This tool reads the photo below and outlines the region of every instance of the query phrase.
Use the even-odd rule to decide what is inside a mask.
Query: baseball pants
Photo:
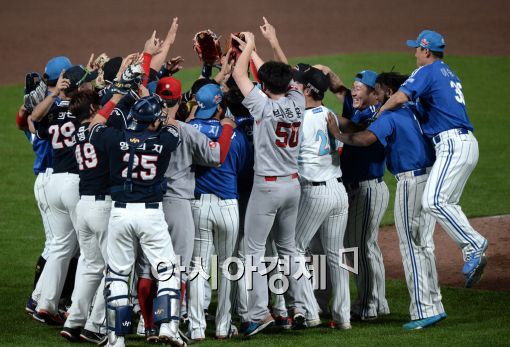
[[[435,224],[434,218],[423,210],[421,203],[423,192],[427,182],[428,174],[415,177],[412,171],[396,174],[397,184],[394,214],[400,249],[403,261],[407,284],[411,300],[410,307],[411,320],[423,319],[444,313],[438,281],[434,251],[433,235]]]
[[[469,177],[476,165],[479,157],[478,142],[471,132],[467,134],[459,134],[458,128],[440,133],[436,138],[435,144],[436,160],[433,165],[423,195],[422,205],[425,211],[431,214],[438,221],[448,234],[464,252],[480,249],[486,240],[483,236],[473,229],[459,204],[459,200]]]
[[[213,248],[218,254],[218,275],[219,283],[218,302],[216,314],[216,336],[228,336],[231,328],[231,281],[223,275],[223,265],[226,259],[233,256],[239,227],[239,215],[237,199],[222,199],[213,194],[202,194],[200,199],[191,201],[195,228],[195,236],[189,283],[188,303],[189,331],[192,339],[205,338],[206,321],[204,311],[207,307],[204,304],[206,293],[206,279],[198,272],[202,271],[206,274],[210,273]]]
[[[382,254],[378,245],[379,226],[389,202],[389,193],[386,183],[380,179],[373,179],[352,184],[346,186],[349,198],[349,210],[346,234],[348,247],[358,247],[358,274],[355,275],[357,288],[357,299],[350,309],[353,313],[363,318],[375,317],[379,314],[389,314],[389,309],[385,294],[385,272]]]
[[[108,260],[108,267],[107,288],[109,289],[108,306],[115,307],[129,305],[129,286],[128,281],[137,253],[138,244],[150,263],[152,268],[157,272],[156,276],[158,281],[158,292],[157,296],[166,295],[173,297],[180,297],[180,282],[174,266],[177,260],[175,255],[162,208],[162,203],[153,203],[149,205],[144,203],[128,203],[123,207],[116,207],[114,202],[108,226],[107,256]],[[178,316],[180,299],[172,299],[171,316]],[[178,320],[172,319],[170,323],[176,332]]]
[[[69,315],[65,323],[65,327],[73,328],[85,326],[92,301],[97,290],[104,276],[106,263],[107,251],[107,231],[111,207],[111,199],[108,195],[102,200],[96,200],[96,196],[82,196],[76,207],[78,240],[80,248],[80,256],[76,274],[75,287],[72,296],[72,305],[68,311]],[[95,305],[102,306],[104,311],[104,299],[101,301],[102,294],[95,301]]]
[[[40,294],[39,298],[32,296],[38,303],[36,311],[45,310],[53,314],[58,313],[58,304],[71,258],[79,253],[78,240],[76,231],[76,205],[79,200],[79,175],[67,173],[53,173],[50,178],[47,186],[48,198],[51,214],[51,222],[53,233],[53,237],[48,258],[45,267],[43,271],[44,281],[41,281]]]
[[[49,168],[44,172],[38,174],[34,184],[34,193],[36,200],[41,216],[43,224],[45,235],[45,243],[44,248],[41,255],[46,261],[48,257],[51,241],[53,237],[53,233],[51,224],[50,213],[50,209],[48,201],[48,195],[47,186],[53,170]]]
[[[300,178],[301,188],[301,195],[296,230],[296,244],[298,252],[303,257],[314,235],[318,232],[320,236],[323,249],[326,253],[327,261],[329,266],[333,297],[331,302],[332,310],[332,317],[335,322],[346,323],[350,322],[349,271],[340,267],[343,262],[340,252],[344,248],[344,240],[348,214],[348,200],[344,185],[335,178],[326,181],[324,185],[317,185]],[[313,310],[307,313],[307,319],[319,319],[318,306],[314,296],[312,280],[305,281],[307,310]]]
[[[289,287],[285,294],[285,301],[289,307],[305,312],[303,276],[298,281],[292,276],[298,272],[297,255],[295,239],[295,230],[300,194],[300,189],[298,180],[292,176],[279,177],[275,180],[268,181],[265,177],[255,175],[253,189],[249,200],[245,223],[244,253],[245,257],[245,274],[243,278],[248,292],[248,320],[258,322],[266,318],[269,313],[268,307],[268,276],[260,274],[266,269],[262,264],[266,242],[274,224],[276,223],[272,236],[275,243],[279,257],[288,257],[290,274],[286,276],[289,283]]]

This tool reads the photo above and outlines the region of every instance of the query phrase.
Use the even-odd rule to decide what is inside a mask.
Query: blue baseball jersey
[[[128,130],[123,131],[100,124],[96,124],[91,130],[89,141],[98,150],[106,153],[109,161],[112,200],[129,203],[160,202],[166,190],[167,182],[164,176],[170,161],[171,154],[176,148],[179,142],[178,130],[173,126],[167,126],[156,132],[136,132]],[[131,182],[128,181],[128,164],[130,160],[130,144],[134,145],[134,153],[132,165]]]
[[[458,78],[451,70],[448,65],[441,60],[438,60],[431,64],[423,66],[415,70],[407,80],[402,85],[399,90],[406,94],[410,100],[415,101],[422,116],[420,120],[424,134],[429,138],[431,138],[440,133],[452,129],[461,128],[473,131],[473,127],[467,115],[464,97],[462,90],[462,86]]]
[[[52,167],[52,148],[51,144],[48,140],[44,140],[39,138],[28,130],[24,131],[26,138],[31,142],[33,150],[36,156],[34,161],[33,170],[35,175],[46,171],[46,169]]]
[[[220,167],[216,168],[198,166],[195,175],[196,179],[195,196],[197,197],[203,194],[214,194],[223,199],[236,199],[239,197],[238,193],[237,182],[238,176],[242,176],[244,171],[247,166],[253,166],[253,155],[247,138],[245,134],[239,130],[234,129],[231,145],[225,161]],[[198,119],[193,119],[189,123],[212,140],[217,141],[222,132],[222,127],[219,120],[213,119],[204,120]]]
[[[61,100],[57,98],[42,122],[34,122],[37,136],[42,139],[50,139],[53,150],[52,152],[53,160],[53,173],[69,173],[78,174],[78,167],[75,158],[74,151],[74,147],[76,143],[74,136],[75,131],[78,125],[76,118],[68,111],[69,101]]]
[[[360,147],[350,146],[345,144],[340,158],[341,162],[342,176],[345,183],[358,182],[383,177],[385,169],[385,148],[377,142],[367,147]],[[353,104],[352,96],[348,90],[344,101],[343,116],[349,119],[354,123],[359,124],[367,124],[371,122],[376,110],[378,106],[370,106],[363,110],[354,109]]]
[[[371,124],[367,129],[376,135],[378,140],[386,149],[387,168],[394,175],[403,172],[420,169],[432,166],[435,160],[435,153],[431,144],[424,136],[418,121],[409,107],[405,106],[400,108],[383,112],[376,121]]]
[[[79,184],[79,191],[80,195],[110,195],[110,176],[108,159],[105,152],[100,150],[89,142],[89,127],[90,123],[86,122],[79,126],[75,134],[76,143],[75,150],[75,155],[79,170],[80,181]]]

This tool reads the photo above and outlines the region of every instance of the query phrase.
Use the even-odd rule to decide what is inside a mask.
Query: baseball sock
[[[151,279],[139,278],[137,288],[140,311],[144,320],[146,330],[147,329],[154,328],[153,317],[152,313],[153,309],[153,301],[156,296],[157,292],[157,285],[155,281]]]
[[[65,306],[70,305],[72,293],[74,289],[74,287],[76,271],[78,263],[78,259],[74,257],[70,260],[70,261],[66,277],[61,296],[61,301]]]
[[[35,289],[37,283],[40,277],[45,265],[46,261],[42,256],[39,256],[38,260],[35,267],[34,281],[33,288]]]

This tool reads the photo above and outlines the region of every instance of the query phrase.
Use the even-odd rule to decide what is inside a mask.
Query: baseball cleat
[[[150,328],[149,329],[145,329],[145,330],[144,334],[148,343],[157,343],[159,334],[156,328]]]
[[[332,329],[347,330],[351,329],[352,327],[350,323],[351,322],[347,322],[341,323],[333,321],[329,321],[328,326],[328,327]]]
[[[481,248],[475,250],[471,250],[464,252],[464,260],[465,262],[462,271],[464,275],[465,281],[465,287],[470,288],[481,280],[487,261],[485,256],[485,252],[488,247],[487,239],[485,240]]]
[[[37,302],[30,297],[29,298],[27,302],[25,307],[25,311],[29,314],[33,314],[36,312]]]
[[[34,313],[32,316],[34,319],[40,322],[45,323],[49,325],[63,325],[66,319],[59,314],[52,314],[48,312],[50,311],[45,310],[41,310],[39,311]]]
[[[321,325],[322,323],[321,319],[317,318],[318,319],[307,319],[306,322],[306,326],[309,328],[317,327]]]
[[[81,328],[80,327],[74,328],[64,327],[60,332],[60,336],[64,337],[66,339],[70,342],[80,342],[82,341],[80,335]]]
[[[222,340],[234,337],[235,336],[239,335],[239,333],[237,328],[235,325],[231,324],[231,326],[228,335],[216,335],[215,338],[219,340]]]
[[[268,327],[273,325],[275,321],[274,320],[270,314],[268,314],[265,319],[259,322],[254,322],[252,321],[247,323],[243,332],[245,336],[252,336],[258,333]]]
[[[86,329],[83,329],[81,335],[80,333],[80,338],[84,341],[92,343],[94,343],[101,346],[102,345],[106,344],[108,338],[106,334],[97,333]]]
[[[371,316],[363,316],[357,313],[351,311],[350,316],[350,321],[372,321],[377,319],[378,318],[377,315]]]
[[[434,316],[422,319],[414,320],[407,323],[403,325],[404,330],[417,330],[426,328],[434,325],[438,322],[446,318],[447,317],[440,314]]]
[[[114,333],[116,332],[109,332],[107,338],[107,347],[125,347],[125,340],[124,336],[118,336]]]
[[[307,327],[306,325],[306,321],[305,316],[301,313],[298,312],[297,314],[296,312],[292,318],[293,323],[292,325],[292,329],[303,329]]]
[[[139,320],[137,327],[136,334],[139,336],[145,336],[145,328],[143,316],[140,313]]]
[[[172,328],[170,327],[170,323],[162,323],[159,330],[158,342],[162,343],[163,344],[170,344],[171,346],[180,347],[185,347],[187,346],[186,342],[182,339],[178,331],[178,329],[176,333],[172,332]]]
[[[277,316],[275,317],[274,318],[274,322],[275,320],[274,327],[286,330],[293,328],[290,320],[289,317]]]

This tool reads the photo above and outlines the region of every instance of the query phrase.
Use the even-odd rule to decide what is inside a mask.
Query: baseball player
[[[339,267],[342,261],[340,250],[344,248],[344,240],[348,214],[348,197],[341,180],[340,155],[341,145],[331,140],[327,127],[327,115],[329,111],[321,102],[329,86],[329,80],[323,72],[311,66],[307,71],[297,73],[295,80],[303,85],[303,91],[305,96],[306,106],[300,137],[300,150],[298,158],[301,192],[296,229],[296,245],[299,253],[303,257],[314,235],[318,232],[324,250],[326,254],[330,272],[333,298],[331,303],[334,326],[340,329],[350,329],[350,308],[349,275],[348,271]],[[306,281],[307,322],[310,327],[321,323],[314,295],[311,281]]]
[[[84,328],[83,335],[81,330],[85,325],[93,298],[97,291],[96,299],[94,303],[94,310],[105,313],[104,300],[102,293],[104,286],[104,274],[106,262],[106,246],[108,219],[110,214],[111,204],[108,160],[105,153],[98,150],[89,142],[89,127],[91,118],[99,107],[99,96],[93,91],[88,90],[80,92],[71,99],[69,109],[70,113],[75,117],[80,124],[73,136],[76,141],[75,154],[80,176],[79,189],[80,199],[76,206],[78,242],[80,246],[80,255],[71,306],[68,312],[68,316],[60,335],[72,342],[81,341],[80,333],[86,339],[92,338],[93,342],[103,342],[107,336],[96,329],[92,331]],[[103,282],[103,287],[99,286]]]
[[[277,225],[273,236],[280,257],[289,257],[290,273],[295,274],[297,255],[295,243],[295,226],[300,194],[297,170],[298,142],[298,135],[304,108],[304,98],[301,90],[294,83],[290,84],[292,77],[290,66],[276,62],[269,62],[260,66],[258,73],[262,86],[262,90],[253,85],[247,74],[248,64],[254,48],[254,35],[245,31],[246,44],[233,71],[233,77],[245,98],[243,103],[255,120],[253,139],[255,150],[254,183],[249,202],[245,222],[245,239],[244,250],[247,265],[253,264],[253,273],[245,273],[244,280],[252,282],[253,288],[248,297],[248,312],[249,322],[244,328],[244,335],[251,336],[273,324],[274,320],[267,309],[268,295],[266,280],[260,273],[267,238],[275,221]],[[295,327],[304,327],[305,319],[302,309],[304,292],[301,283],[292,276],[288,276],[289,289],[286,293],[286,302],[293,310],[293,319]]]
[[[247,138],[242,132],[234,130],[229,151],[221,167],[215,168],[197,167],[196,175],[195,198],[192,202],[193,216],[195,224],[195,238],[191,273],[196,272],[201,268],[205,273],[209,273],[213,246],[218,255],[218,267],[222,270],[225,260],[233,255],[239,227],[239,220],[237,182],[237,178],[251,160],[251,152]],[[220,135],[231,130],[222,126],[220,120],[224,112],[223,93],[217,84],[207,84],[197,92],[196,99],[198,106],[194,119],[189,123],[214,141],[218,139]],[[190,285],[188,298],[189,330],[189,336],[194,340],[200,340],[205,338],[206,323],[203,304],[205,281],[204,277],[199,274],[190,280]],[[231,303],[230,299],[231,283],[220,270],[219,276],[219,282],[218,303],[216,317],[216,338],[223,339],[231,337]],[[226,118],[221,122],[233,123],[231,119]]]
[[[62,318],[58,316],[58,304],[64,283],[64,275],[67,271],[71,258],[78,253],[78,247],[76,231],[76,213],[75,208],[79,198],[78,185],[79,181],[78,170],[74,153],[75,140],[73,136],[77,123],[75,117],[68,112],[69,99],[81,88],[91,88],[90,82],[95,78],[95,74],[87,72],[80,66],[74,66],[60,73],[56,86],[56,90],[35,107],[31,117],[34,122],[38,137],[51,139],[53,150],[53,172],[48,183],[48,200],[52,215],[54,237],[51,250],[45,268],[46,276],[40,290],[40,297],[34,318],[47,323],[63,324]],[[45,124],[40,122],[46,116],[49,121]]]
[[[376,319],[378,314],[389,314],[389,309],[385,294],[385,282],[384,265],[381,252],[377,242],[379,226],[389,201],[389,191],[383,179],[385,157],[384,148],[376,143],[369,147],[363,149],[346,145],[341,158],[341,164],[344,182],[349,198],[349,217],[346,231],[347,237],[347,246],[352,247],[358,247],[359,261],[358,272],[356,276],[357,298],[351,309],[351,320],[369,320]],[[374,90],[375,86],[376,72],[365,70],[356,75],[352,90],[345,90],[343,117],[349,119],[353,123],[364,128],[374,114],[377,107],[377,101]]]
[[[331,122],[330,127],[337,138],[351,145],[358,146],[367,146],[379,141],[386,149],[388,170],[395,176],[397,183],[394,212],[401,253],[411,300],[410,309],[411,321],[403,326],[407,330],[421,329],[432,325],[445,318],[446,314],[442,304],[435,263],[433,236],[435,224],[433,217],[422,208],[421,202],[424,190],[431,167],[435,159],[433,148],[423,135],[419,124],[409,105],[405,105],[383,113],[365,131],[348,134],[340,134],[336,125]],[[408,78],[393,72],[380,74],[376,81],[376,90],[378,101],[384,103],[399,87]]]
[[[167,182],[164,177],[171,155],[179,143],[178,131],[175,125],[163,126],[166,116],[162,110],[162,100],[157,96],[150,96],[139,99],[131,110],[132,120],[127,130],[121,131],[99,124],[92,126],[89,142],[100,150],[106,152],[109,159],[112,197],[113,203],[108,230],[108,244],[107,248],[108,268],[106,288],[107,322],[109,331],[108,342],[110,346],[124,346],[124,336],[131,331],[131,308],[129,300],[128,278],[135,260],[136,245],[138,242],[155,271],[158,281],[158,293],[154,305],[155,324],[160,324],[158,340],[168,342],[175,346],[185,346],[178,333],[180,290],[180,286],[176,270],[177,263],[162,209],[162,201]],[[96,116],[92,122],[105,123],[117,99],[112,98]]]
[[[434,146],[436,154],[436,160],[431,170],[423,196],[423,208],[433,215],[462,250],[465,263],[462,270],[465,280],[465,285],[468,289],[480,281],[486,264],[485,252],[488,246],[487,240],[473,229],[458,203],[466,183],[477,163],[479,154],[477,141],[473,134],[473,127],[467,115],[464,97],[460,80],[443,60],[445,41],[442,35],[434,31],[426,30],[421,32],[416,40],[408,40],[407,45],[416,49],[415,55],[418,68],[411,75],[398,91],[384,104],[379,113],[399,107],[409,100],[417,102],[418,109],[422,112],[420,119],[424,133]]]

